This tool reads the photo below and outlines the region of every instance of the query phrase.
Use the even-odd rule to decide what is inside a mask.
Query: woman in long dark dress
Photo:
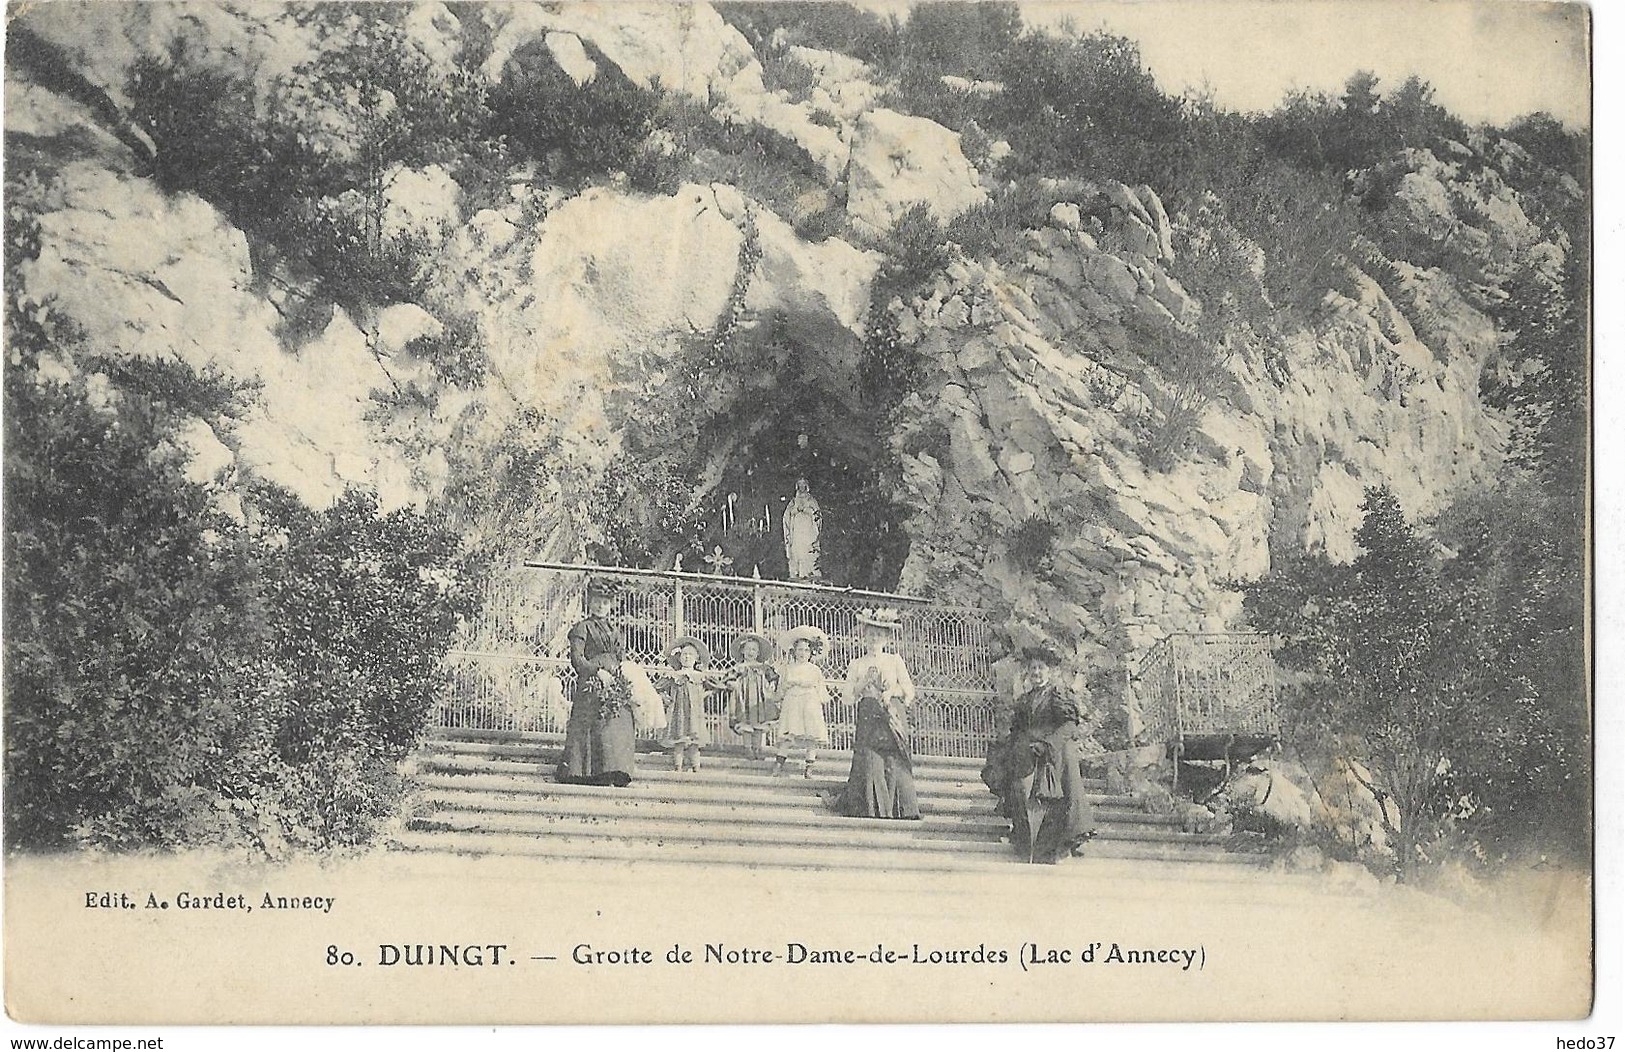
[[[587,616],[569,631],[570,661],[576,677],[570,696],[571,704],[562,759],[556,770],[555,781],[572,784],[626,786],[633,778],[635,747],[635,722],[630,690],[619,670],[626,653],[618,628],[609,620],[617,598],[605,582],[593,581],[586,596]]]
[[[1011,845],[1027,862],[1052,864],[1077,853],[1097,832],[1096,820],[1083,783],[1082,754],[1079,744],[1081,714],[1077,702],[1051,686],[1040,687],[1017,706],[1010,735],[994,745],[983,771],[983,780],[1001,800],[1001,812],[1011,823]]]
[[[850,665],[845,688],[846,702],[855,708],[855,733],[852,762],[846,786],[834,803],[835,809],[846,816],[900,819],[920,819],[910,744],[907,710],[915,698],[915,686],[901,657],[885,649],[902,627],[894,611],[868,611],[858,616],[867,652]]]

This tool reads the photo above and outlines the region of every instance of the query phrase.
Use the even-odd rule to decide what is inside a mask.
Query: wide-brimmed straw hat
[[[696,637],[686,635],[674,639],[666,650],[666,660],[668,665],[673,668],[679,668],[677,657],[677,651],[685,646],[692,647],[696,650],[698,656],[695,668],[704,669],[708,667],[712,656],[709,647],[701,640]]]
[[[900,631],[902,627],[900,614],[896,608],[867,608],[858,612],[857,619],[862,625],[884,629],[894,632]]]
[[[743,645],[747,640],[755,640],[758,644],[758,655],[756,660],[765,662],[771,661],[775,653],[774,644],[766,637],[756,633],[745,633],[734,639],[730,645],[730,654],[735,661],[743,661],[742,651]]]
[[[791,654],[796,643],[804,641],[810,644],[813,657],[823,655],[829,648],[830,642],[828,634],[818,627],[810,625],[802,625],[791,629],[780,637],[780,650],[787,655]]]

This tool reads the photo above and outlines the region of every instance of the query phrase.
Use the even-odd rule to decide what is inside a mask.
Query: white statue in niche
[[[789,501],[783,513],[782,523],[788,567],[788,578],[793,581],[810,581],[818,578],[819,538],[821,514],[818,502],[811,494],[807,481],[803,478],[797,480],[795,496]]]

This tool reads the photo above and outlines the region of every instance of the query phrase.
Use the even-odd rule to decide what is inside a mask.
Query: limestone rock
[[[908,210],[923,203],[944,223],[987,199],[976,172],[961,152],[958,134],[929,120],[882,109],[868,112],[858,121],[851,148],[851,158],[848,173],[848,213],[875,232],[885,232]]]
[[[598,72],[597,65],[586,52],[580,38],[575,33],[561,32],[547,32],[544,37],[546,47],[561,69],[578,85],[586,84],[595,78]]]

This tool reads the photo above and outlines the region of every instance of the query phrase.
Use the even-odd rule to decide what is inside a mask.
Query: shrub
[[[1057,524],[1041,516],[1030,516],[1019,523],[1012,531],[1007,542],[1007,551],[1012,562],[1024,572],[1035,575],[1041,575],[1047,572],[1051,565],[1059,529]]]
[[[84,843],[123,847],[221,843],[276,854],[291,845],[327,848],[363,842],[394,803],[394,766],[415,739],[440,683],[438,667],[459,610],[455,538],[422,515],[404,511],[380,516],[372,499],[352,493],[320,513],[267,484],[252,488],[253,528],[221,512],[209,490],[188,480],[179,428],[201,418],[225,434],[250,392],[173,363],[100,358],[84,347],[49,314],[12,311],[5,379],[6,837],[15,848]],[[85,371],[64,382],[41,382],[35,366],[43,353],[69,354]]]
[[[843,235],[846,231],[848,218],[845,209],[838,206],[831,206],[815,212],[808,213],[797,219],[794,228],[799,236],[808,241],[820,242],[832,237]]]
[[[824,171],[804,148],[780,133],[749,124],[716,120],[700,103],[677,97],[663,99],[659,120],[675,141],[674,156],[680,159],[678,179],[700,183],[727,182],[782,216],[795,214],[804,195],[824,189]]]
[[[471,389],[480,386],[491,364],[481,340],[477,316],[467,313],[455,313],[441,320],[443,329],[439,335],[421,337],[408,344],[407,351],[429,362],[440,380],[452,386]]]
[[[789,103],[800,103],[810,99],[817,82],[813,70],[789,55],[787,50],[772,50],[762,61],[764,87],[769,91],[784,91]]]
[[[874,66],[890,68],[896,64],[899,44],[899,29],[895,18],[885,18],[847,3],[786,0],[772,3],[719,3],[715,6],[724,19],[741,32],[760,53],[773,45],[777,36],[786,43],[850,55]]]
[[[1031,32],[1005,53],[995,76],[1006,88],[993,101],[984,127],[1008,140],[1016,152],[1013,160],[1036,173],[1101,178],[1166,187],[1171,175],[1188,165],[1191,152],[1179,102],[1164,95],[1141,62],[1137,46],[1128,39],[1100,32],[1078,37],[1063,37]]]
[[[151,164],[151,178],[168,193],[191,192],[210,202],[235,224],[251,234],[280,243],[289,240],[283,225],[289,202],[316,197],[335,180],[330,167],[291,126],[257,119],[253,85],[247,78],[196,67],[183,47],[176,43],[163,58],[145,57],[133,64],[125,90],[131,100],[131,120],[149,134],[157,149]]]
[[[562,70],[542,42],[533,42],[519,49],[505,66],[501,82],[490,90],[491,131],[506,137],[520,155],[536,159],[560,182],[576,184],[629,168],[644,148],[658,107],[658,94],[633,83],[613,64],[597,53],[598,75],[579,86]]]
[[[876,281],[876,287],[880,294],[886,297],[911,293],[945,267],[948,261],[945,229],[924,203],[914,206],[897,219],[887,233],[883,243],[888,257]]]
[[[985,203],[972,207],[951,221],[946,228],[946,236],[972,257],[995,257],[1005,261],[1019,248],[1023,231],[1041,228],[1046,224],[1050,210],[1059,198],[1036,181],[1028,179],[1003,186]]]

